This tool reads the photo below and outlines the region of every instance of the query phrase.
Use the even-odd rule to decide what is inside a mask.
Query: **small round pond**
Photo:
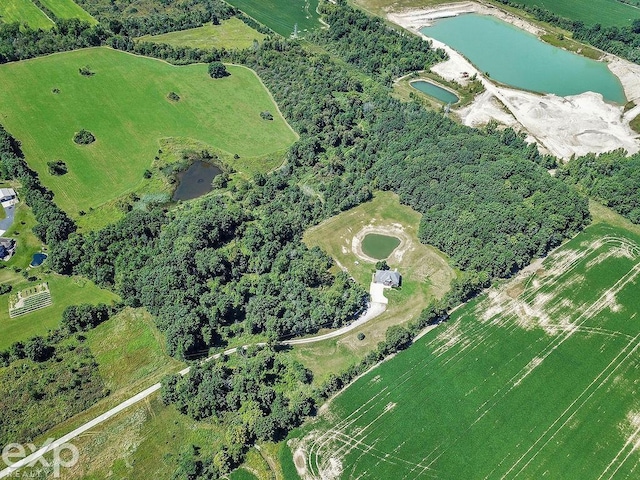
[[[41,253],[35,253],[32,258],[32,260],[30,264],[31,267],[37,267],[41,265],[45,260],[47,258],[47,254]]]
[[[365,255],[380,260],[388,258],[391,253],[400,245],[401,241],[400,239],[396,237],[372,233],[365,236],[362,241],[362,250]]]
[[[436,99],[447,104],[453,104],[458,102],[459,98],[453,93],[433,83],[426,81],[422,80],[418,80],[410,83],[412,87],[423,93]]]
[[[201,196],[211,191],[213,179],[222,172],[219,168],[214,165],[201,161],[195,161],[188,169],[177,174],[178,185],[172,197],[173,201],[184,200],[190,200]]]

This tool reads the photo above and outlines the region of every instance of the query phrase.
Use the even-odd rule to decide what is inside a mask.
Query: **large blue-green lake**
[[[490,16],[475,14],[467,14],[438,20],[431,26],[422,28],[422,33],[446,44],[461,53],[483,72],[488,72],[490,77],[502,83],[521,89],[544,93],[551,93],[561,96],[574,95],[589,91],[601,93],[606,100],[623,104],[626,100],[620,81],[604,64],[561,49],[543,42],[534,35],[496,18]]]

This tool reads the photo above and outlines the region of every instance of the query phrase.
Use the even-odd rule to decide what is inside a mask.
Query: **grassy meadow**
[[[20,141],[28,163],[39,173],[42,183],[54,192],[59,206],[77,219],[81,210],[88,211],[144,186],[143,172],[152,166],[162,138],[173,137],[192,138],[230,155],[238,154],[244,160],[283,151],[296,139],[296,135],[278,112],[277,107],[255,73],[243,67],[229,66],[230,76],[222,79],[211,79],[204,64],[177,67],[158,60],[136,56],[106,48],[91,48],[0,66],[0,82],[3,86],[0,106],[4,127]],[[76,145],[72,136],[82,128],[95,134],[96,142],[88,145]],[[61,177],[48,173],[47,161],[62,160],[67,164],[69,172]],[[275,120],[267,122],[259,116],[262,111],[272,111]],[[83,77],[78,70],[87,64],[95,75]],[[172,91],[181,96],[178,102],[167,100],[167,94]]]
[[[342,478],[537,478],[590,479],[635,478],[640,456],[634,447],[640,439],[640,405],[637,398],[640,340],[640,297],[636,294],[640,283],[640,235],[600,219],[541,263],[457,310],[448,322],[431,331],[410,348],[372,370],[333,400],[318,421],[296,434],[297,445],[302,447],[311,478],[323,478],[338,472]]]
[[[92,16],[72,0],[40,0],[44,6],[53,12],[58,18],[65,19],[77,18],[84,21],[94,24],[98,23]]]
[[[283,36],[288,37],[293,33],[295,24],[298,25],[299,34],[303,35],[305,31],[313,30],[320,27],[321,25],[317,11],[319,0],[263,0],[259,2],[248,0],[229,0],[229,3],[273,30]]]
[[[172,45],[173,46],[181,46],[204,49],[209,49],[214,48],[219,49],[223,48],[230,49],[244,49],[252,46],[254,40],[261,41],[265,38],[265,35],[253,29],[236,17],[231,18],[223,21],[218,25],[208,23],[200,27],[157,35],[146,35],[138,38],[137,41],[145,41]]]
[[[2,0],[0,3],[0,21],[7,23],[19,22],[21,24],[27,23],[31,28],[38,29],[51,29],[54,25],[53,21],[46,16],[31,0]]]
[[[376,234],[386,229],[399,228],[394,234],[402,236],[405,240],[387,261],[391,268],[397,268],[402,276],[402,285],[400,289],[385,290],[385,295],[389,300],[388,309],[377,318],[339,338],[311,344],[295,346],[294,353],[299,360],[313,370],[317,380],[321,380],[331,373],[342,370],[362,357],[384,339],[387,328],[391,325],[405,323],[416,317],[432,298],[440,298],[446,293],[455,274],[444,255],[433,247],[420,243],[416,235],[421,215],[409,207],[401,205],[397,195],[389,192],[377,192],[373,200],[331,218],[306,232],[303,239],[308,246],[319,246],[336,261],[335,271],[342,267],[368,291],[375,265],[360,258],[352,249],[353,238],[366,227],[376,229]],[[357,340],[358,333],[365,333],[365,340]],[[401,257],[396,256],[401,250]]]

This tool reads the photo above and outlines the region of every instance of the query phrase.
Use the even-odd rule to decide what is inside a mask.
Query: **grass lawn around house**
[[[297,358],[314,372],[317,381],[321,381],[331,373],[339,372],[362,357],[384,339],[387,328],[392,325],[404,324],[417,317],[430,300],[440,298],[448,291],[450,283],[457,273],[449,266],[446,256],[433,247],[420,243],[417,234],[421,215],[407,206],[401,205],[397,195],[389,192],[377,192],[373,200],[331,218],[304,233],[303,241],[310,246],[319,246],[337,262],[334,269],[343,268],[368,291],[376,262],[365,261],[354,249],[354,238],[366,237],[366,233],[384,234],[401,238],[403,241],[386,261],[392,269],[397,268],[402,276],[402,288],[385,290],[385,295],[389,300],[387,311],[373,320],[341,337],[307,345],[295,346],[294,351]],[[358,333],[365,333],[364,340],[357,340]]]

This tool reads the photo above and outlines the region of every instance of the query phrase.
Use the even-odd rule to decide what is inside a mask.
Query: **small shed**
[[[10,188],[0,188],[0,202],[3,202],[15,199],[16,197],[16,193],[14,189]]]
[[[374,283],[381,284],[387,287],[396,287],[400,286],[401,280],[401,275],[397,271],[385,270],[376,270],[374,277]]]

